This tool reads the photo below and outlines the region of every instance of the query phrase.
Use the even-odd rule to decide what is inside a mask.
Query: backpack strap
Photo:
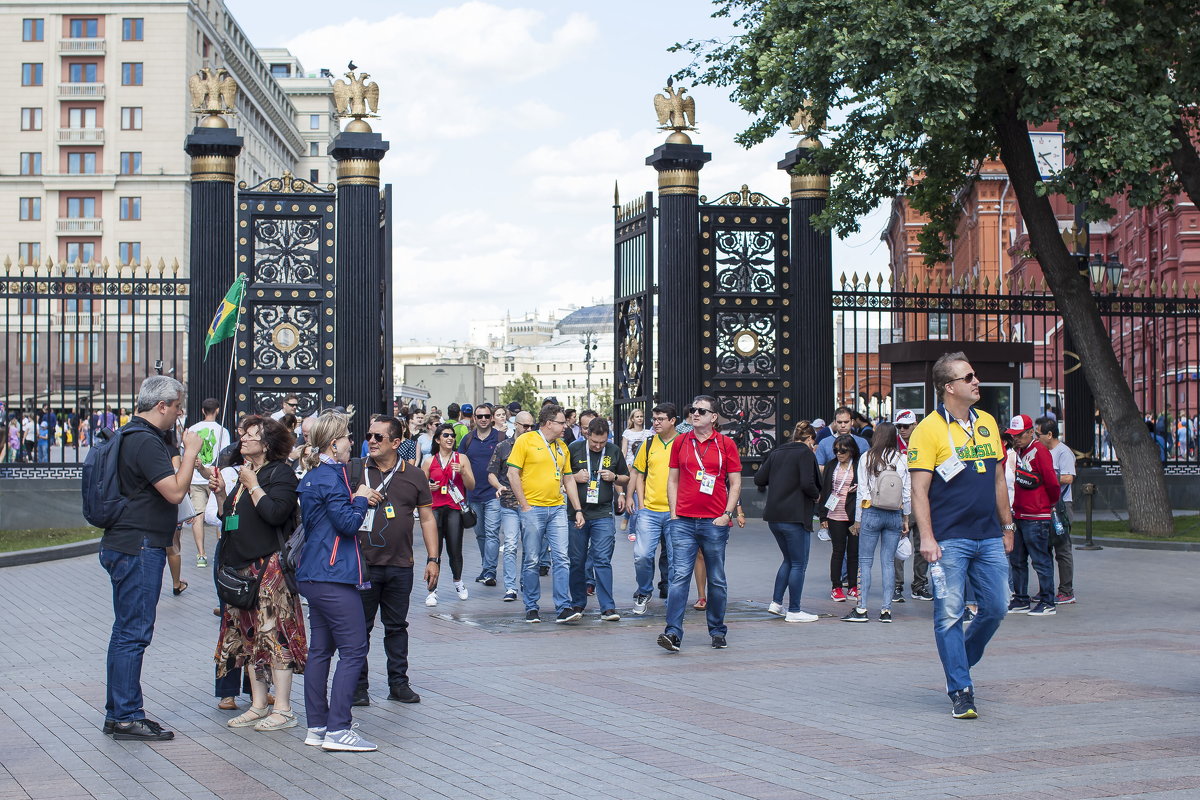
[[[349,462],[349,480],[352,494],[363,482],[365,467],[363,458],[352,458]]]

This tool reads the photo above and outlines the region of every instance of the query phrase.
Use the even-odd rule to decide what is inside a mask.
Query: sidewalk
[[[836,620],[847,608],[828,600],[829,545],[813,539],[804,606],[824,616],[818,623],[788,624],[763,612],[781,556],[764,523],[734,531],[729,551],[730,649],[709,649],[701,612],[689,612],[683,651],[672,656],[655,645],[664,603],[656,598],[647,617],[600,623],[594,605],[580,625],[524,625],[520,603],[500,603],[503,588],[470,584],[471,598],[426,608],[416,594],[411,615],[411,681],[424,700],[414,707],[387,702],[379,626],[372,647],[372,707],[354,710],[363,734],[381,745],[377,754],[332,754],[302,746],[303,727],[271,735],[227,728],[213,701],[211,658],[217,631],[210,571],[190,567],[192,548],[185,542],[184,571],[192,587],[177,599],[165,583],[154,642],[148,652],[143,680],[148,713],[176,731],[176,741],[153,745],[113,741],[102,735],[105,651],[112,612],[107,577],[94,556],[4,569],[7,610],[1,661],[0,717],[10,737],[0,752],[0,798],[452,798],[804,798],[992,798],[1194,798],[1200,796],[1200,737],[1195,656],[1200,647],[1194,583],[1200,555],[1117,549],[1075,553],[1078,602],[1050,618],[1008,617],[975,673],[981,719],[953,721],[932,639],[930,603],[910,600],[894,608],[896,624],[847,625]],[[631,544],[618,532],[616,594],[626,614],[633,590]],[[474,539],[467,542],[467,581],[479,572]],[[544,617],[549,606],[549,578],[543,579]],[[302,712],[302,680],[292,691]]]

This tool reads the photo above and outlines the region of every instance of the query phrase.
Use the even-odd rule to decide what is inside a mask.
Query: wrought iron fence
[[[933,279],[893,283],[888,276],[863,277],[843,275],[833,295],[837,400],[868,415],[889,417],[902,407],[924,412],[917,393],[906,394],[905,386],[893,385],[890,366],[880,359],[879,345],[925,340],[976,341],[1027,343],[1033,345],[1033,360],[1021,365],[1020,374],[1023,386],[1037,389],[1036,403],[1021,402],[1022,408],[1064,419],[1064,329],[1055,300],[1043,282],[1000,286],[985,280],[966,280],[951,284]],[[1161,437],[1160,447],[1169,466],[1195,469],[1200,463],[1200,286],[1137,281],[1123,286],[1100,285],[1095,295],[1104,328],[1109,331],[1126,379],[1151,431]],[[1117,464],[1103,421],[1096,415],[1093,451],[1104,466]]]
[[[82,463],[91,445],[133,412],[138,385],[158,365],[184,382],[187,326],[188,279],[179,277],[178,261],[112,266],[108,262],[23,265],[5,259],[0,277],[0,297],[4,311],[0,324],[6,373],[0,396],[4,425],[4,453],[0,468],[8,472]]]

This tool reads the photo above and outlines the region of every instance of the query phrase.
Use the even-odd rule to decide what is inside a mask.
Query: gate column
[[[824,210],[830,187],[829,175],[823,174],[804,174],[795,168],[810,163],[816,151],[823,146],[814,136],[806,136],[795,150],[788,153],[777,165],[791,176],[791,242],[789,267],[797,285],[795,316],[798,324],[798,348],[802,354],[798,360],[803,366],[803,379],[798,377],[796,391],[797,398],[796,419],[830,418],[835,403],[832,305],[831,232],[818,230],[811,222],[812,216]]]
[[[220,398],[223,410],[232,402],[226,385],[233,340],[228,340],[214,344],[205,360],[205,342],[208,327],[235,275],[235,190],[236,160],[242,148],[243,140],[217,113],[203,119],[185,141],[185,150],[191,157],[191,203],[189,265],[190,289],[188,310],[190,330],[187,345],[187,418],[189,423],[202,419],[200,404],[208,397]]]
[[[391,413],[390,361],[392,357],[385,315],[392,314],[387,302],[388,280],[381,228],[382,222],[382,200],[380,192],[380,162],[390,146],[361,119],[357,119],[333,140],[329,153],[337,163],[336,320],[335,395],[339,405],[355,405],[351,428],[357,444],[365,437],[373,413]]]
[[[699,145],[694,145],[687,134],[677,130],[645,160],[658,171],[659,255],[657,334],[658,379],[655,400],[674,402],[681,412],[702,389],[701,327],[699,249],[698,172],[712,157]]]

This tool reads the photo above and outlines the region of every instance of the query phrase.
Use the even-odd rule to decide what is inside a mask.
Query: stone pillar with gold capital
[[[205,341],[209,325],[234,279],[236,271],[236,222],[235,189],[236,162],[244,141],[227,123],[219,111],[205,116],[185,141],[185,150],[191,158],[191,194],[189,272],[190,276],[188,358],[186,371],[175,365],[187,389],[187,418],[189,423],[202,420],[200,406],[205,398],[219,398],[224,409],[230,404],[228,377],[233,339],[213,345],[205,358]]]
[[[834,345],[832,318],[832,273],[831,232],[817,229],[810,219],[825,208],[830,186],[829,176],[824,174],[805,174],[803,165],[808,164],[822,145],[815,136],[808,135],[778,163],[778,168],[789,172],[791,179],[791,242],[789,266],[796,283],[796,316],[804,379],[797,382],[796,419],[830,419],[835,406]]]
[[[384,252],[380,163],[390,146],[362,118],[357,118],[333,141],[329,152],[337,164],[336,317],[335,397],[338,405],[355,407],[350,429],[357,443],[364,440],[372,413],[391,413],[391,344],[386,316],[392,314],[388,298],[390,283],[388,254]]]
[[[699,171],[712,157],[699,145],[693,145],[687,133],[677,129],[645,161],[658,172],[658,262],[657,345],[658,361],[656,402],[673,402],[682,411],[702,389],[700,281],[699,276]]]

